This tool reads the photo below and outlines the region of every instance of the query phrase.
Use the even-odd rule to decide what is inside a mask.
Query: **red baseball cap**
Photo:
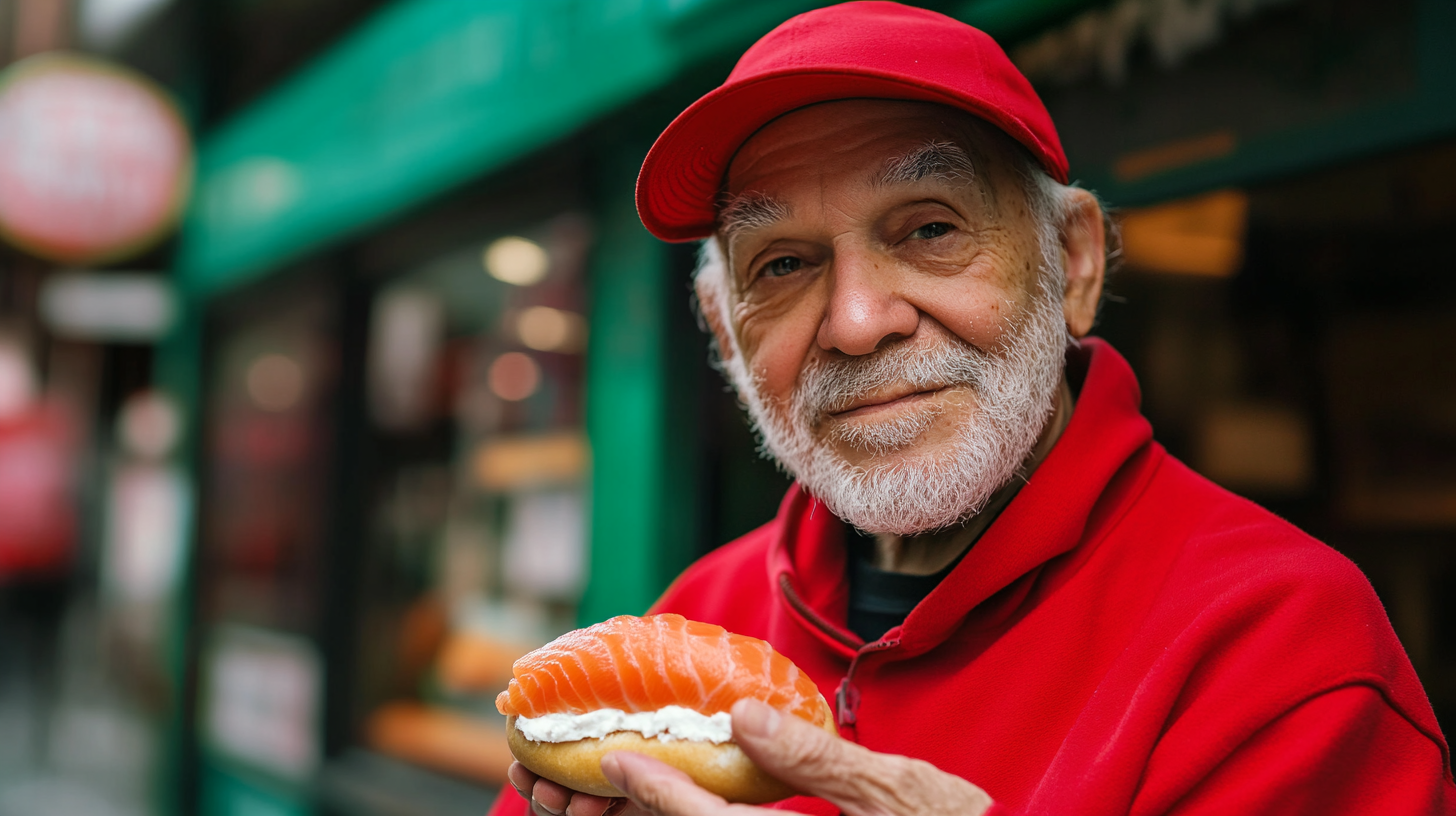
[[[729,164],[739,148],[764,125],[786,113],[816,103],[857,97],[935,102],[964,110],[993,124],[1027,148],[1053,178],[1067,184],[1069,166],[1049,114],[1030,84],[990,36],[964,23],[932,11],[879,0],[866,0],[827,7],[798,15],[772,30],[744,53],[724,84],[696,101],[670,124],[648,153],[636,184],[638,215],[651,233],[667,242],[705,238],[715,230],[715,205]]]

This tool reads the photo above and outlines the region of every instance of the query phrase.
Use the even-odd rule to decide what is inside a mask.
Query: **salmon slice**
[[[820,726],[825,714],[818,688],[810,678],[763,640],[730,633],[718,626],[688,620],[674,613],[643,617],[621,616],[566,634],[515,662],[509,687],[497,697],[496,705],[501,714],[535,718],[550,713],[579,714],[608,707],[629,712],[653,711],[673,704],[708,715],[728,711],[739,698],[753,698]]]

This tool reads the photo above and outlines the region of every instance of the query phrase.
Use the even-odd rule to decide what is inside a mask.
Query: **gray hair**
[[[1059,253],[1064,230],[1072,213],[1073,201],[1071,191],[1078,188],[1076,184],[1064,185],[1052,178],[1036,160],[1018,147],[1018,173],[1022,180],[1024,193],[1038,228],[1038,236],[1042,253],[1057,280],[1045,282],[1065,288],[1065,271],[1060,264],[1050,263],[1055,253]],[[1112,274],[1121,263],[1122,249],[1120,230],[1109,209],[1094,192],[1088,191],[1098,202],[1103,224],[1105,265],[1104,276]]]

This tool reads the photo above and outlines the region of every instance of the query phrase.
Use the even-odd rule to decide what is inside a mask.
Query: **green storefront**
[[[686,306],[692,251],[653,240],[637,222],[631,194],[636,170],[652,139],[677,111],[720,80],[743,47],[779,21],[817,3],[758,0],[398,0],[201,142],[198,191],[185,225],[175,272],[191,317],[160,355],[160,378],[191,405],[201,511],[176,670],[190,692],[176,729],[177,811],[225,814],[481,812],[503,761],[492,744],[492,688],[512,653],[572,624],[643,610],[689,559],[766,518],[785,481],[754,455],[752,438],[705,362],[705,345]],[[1000,36],[1026,64],[1039,67],[1076,176],[1117,205],[1146,205],[1223,188],[1259,185],[1446,138],[1456,131],[1456,65],[1446,46],[1456,34],[1456,10],[1442,0],[1403,3],[1362,34],[1357,21],[1311,29],[1288,2],[1223,23],[1223,38],[1185,46],[1185,67],[1157,72],[1134,50],[1122,85],[1075,79],[1078,29],[1113,33],[1116,8],[1077,0],[930,4]],[[1249,103],[1247,59],[1293,41],[1319,65]],[[1135,353],[1150,342],[1113,311],[1107,332]]]

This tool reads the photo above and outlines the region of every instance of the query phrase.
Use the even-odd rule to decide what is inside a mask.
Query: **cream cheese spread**
[[[663,741],[683,740],[722,743],[732,740],[731,717],[726,711],[708,715],[680,706],[667,706],[658,710],[631,713],[615,709],[602,709],[582,714],[548,714],[534,718],[518,717],[514,726],[525,738],[534,742],[560,743],[590,738],[600,738],[615,732],[636,732],[647,738],[655,737]]]

